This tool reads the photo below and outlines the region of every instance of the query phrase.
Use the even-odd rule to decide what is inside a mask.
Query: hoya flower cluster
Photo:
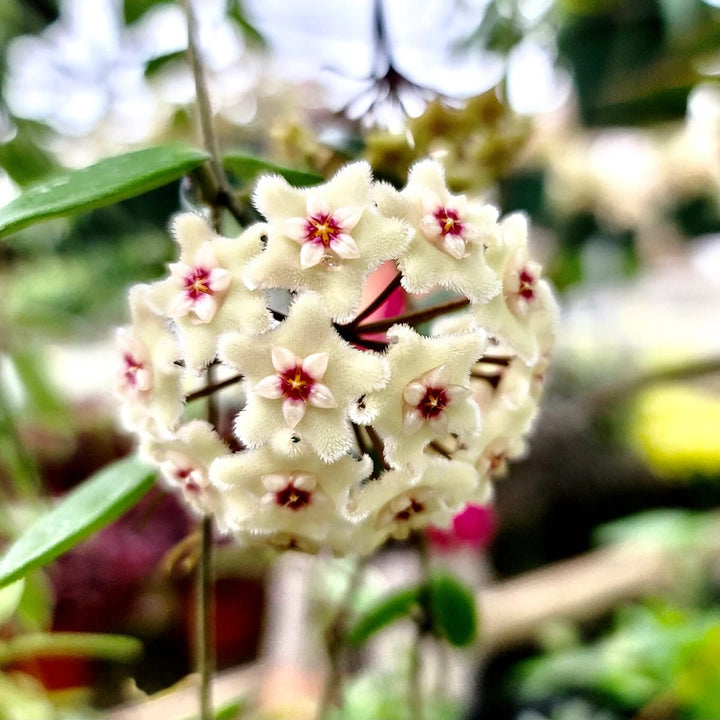
[[[325,185],[297,189],[278,176],[264,176],[257,184],[253,204],[266,221],[250,226],[236,238],[220,237],[200,214],[180,214],[171,225],[180,253],[165,279],[130,290],[131,325],[119,331],[120,361],[117,388],[125,423],[140,435],[142,453],[156,463],[166,484],[180,492],[197,513],[212,513],[220,529],[249,542],[314,551],[326,547],[336,554],[367,553],[390,537],[403,538],[413,529],[445,524],[468,503],[487,501],[490,478],[503,472],[507,460],[521,454],[536,411],[553,336],[556,306],[538,265],[528,257],[526,221],[518,214],[500,220],[493,206],[448,192],[441,164],[428,159],[414,166],[402,191],[373,180],[370,167],[362,162],[348,165]],[[390,268],[389,280],[378,280]]]

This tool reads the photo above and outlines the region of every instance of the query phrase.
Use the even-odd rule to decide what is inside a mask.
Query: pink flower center
[[[128,387],[135,389],[138,384],[138,373],[145,369],[144,364],[136,359],[131,353],[124,353],[123,358],[124,366],[123,373],[123,377]]]
[[[445,410],[449,402],[447,394],[444,388],[440,387],[438,388],[428,387],[423,397],[417,405],[417,409],[422,415],[425,420],[437,417]]]
[[[464,226],[457,211],[451,208],[446,208],[441,206],[434,211],[433,215],[438,224],[440,232],[443,237],[447,235],[462,236],[464,230]]]
[[[288,508],[294,511],[298,510],[310,504],[312,497],[312,492],[296,487],[291,481],[286,487],[275,494],[276,503],[280,506]]]
[[[410,499],[410,504],[402,510],[396,513],[395,519],[399,521],[407,521],[414,515],[423,512],[425,508],[424,504],[413,498]]]
[[[304,371],[301,364],[297,364],[295,367],[279,374],[278,376],[281,384],[281,388],[283,396],[294,401],[308,402],[309,397],[315,381],[308,373]]]
[[[535,285],[536,279],[527,269],[523,269],[519,274],[519,285],[518,294],[526,300],[531,301],[535,295]]]
[[[184,288],[186,293],[190,299],[195,300],[204,294],[212,295],[213,291],[210,286],[211,278],[211,271],[203,267],[194,267],[189,274],[184,277]]]
[[[312,216],[307,219],[306,232],[306,241],[329,248],[332,242],[337,240],[338,236],[342,233],[342,229],[331,213],[320,213]]]

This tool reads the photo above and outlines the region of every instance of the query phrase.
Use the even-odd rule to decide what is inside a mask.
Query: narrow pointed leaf
[[[320,175],[310,172],[285,167],[248,155],[231,153],[223,156],[223,164],[229,170],[242,182],[249,182],[262,173],[279,174],[293,186],[311,186],[320,184],[324,182],[324,178]]]
[[[0,561],[0,588],[23,576],[33,569],[45,565],[97,530],[112,522],[140,500],[153,485],[155,474],[154,469],[134,458],[127,458],[111,465],[94,475],[63,498],[55,507],[29,527],[8,549]]]
[[[348,643],[355,645],[359,645],[365,642],[374,634],[396,620],[410,616],[419,603],[420,597],[420,590],[416,587],[411,587],[399,591],[387,597],[383,598],[365,612],[361,616],[350,629],[346,637]]]
[[[130,636],[98,633],[66,632],[57,632],[53,633],[29,633],[17,636],[0,644],[0,665],[40,657],[81,657],[110,660],[121,662],[129,662],[137,658],[143,651],[142,641]]]
[[[470,589],[454,577],[446,573],[436,573],[430,579],[428,585],[428,598],[431,617],[435,632],[456,647],[465,647],[471,644],[477,636],[478,624],[476,604],[474,596]]]
[[[57,175],[29,188],[8,204],[0,209],[0,236],[8,234],[36,222],[112,204],[142,194],[179,178],[208,159],[208,155],[201,150],[181,143],[148,148],[104,159],[91,166]]]

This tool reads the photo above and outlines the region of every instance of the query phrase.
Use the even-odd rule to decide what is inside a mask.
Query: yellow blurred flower
[[[664,384],[652,387],[639,394],[631,414],[629,433],[629,441],[632,446],[654,471],[667,478],[687,478],[694,474],[711,475],[720,474],[720,397],[693,386],[673,384]]]

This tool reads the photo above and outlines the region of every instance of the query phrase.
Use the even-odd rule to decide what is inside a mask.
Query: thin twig
[[[478,359],[477,363],[484,364],[488,364],[502,366],[508,366],[512,362],[513,358],[508,356],[489,356],[483,355]]]
[[[384,442],[375,429],[371,425],[365,426],[365,428],[369,438],[373,445],[382,469],[382,470],[387,471],[391,469],[385,458],[384,449]],[[376,476],[374,472],[372,476]]]
[[[224,388],[240,382],[245,377],[241,374],[237,374],[224,380],[210,384],[209,384],[198,390],[188,394],[185,398],[186,403],[205,397],[207,397]]]
[[[219,205],[226,207],[236,219],[242,218],[242,211],[236,205],[233,193],[223,166],[221,152],[213,124],[211,105],[204,70],[197,46],[197,22],[192,6],[192,0],[183,0],[188,26],[188,54],[193,73],[196,95],[196,103],[204,146],[210,155],[210,165],[217,189],[215,195],[210,202],[215,209]]]
[[[197,611],[196,621],[197,625],[196,647],[198,668],[200,677],[199,700],[199,714],[200,720],[211,720],[214,716],[212,704],[212,679],[214,672],[214,601],[212,563],[212,518],[211,514],[205,514],[202,519],[201,530],[201,553],[196,575]]]
[[[400,285],[402,277],[401,273],[397,273],[380,294],[349,323],[345,326],[340,327],[356,328],[362,321],[368,317],[384,303]]]
[[[434,440],[435,441],[431,441],[429,447],[436,452],[441,455],[448,459],[452,459],[452,453],[442,447],[439,442]]]
[[[415,547],[417,547],[420,573],[420,584],[423,589],[419,610],[415,619],[416,629],[416,635],[411,649],[408,688],[408,707],[410,711],[409,716],[413,720],[423,720],[423,699],[421,678],[422,674],[422,648],[423,640],[432,622],[429,598],[430,563],[427,539],[423,531],[419,531],[414,534]]]
[[[361,334],[378,333],[386,331],[394,324],[403,323],[413,326],[432,319],[441,315],[461,309],[468,306],[470,301],[466,298],[459,298],[454,300],[393,317],[384,319],[373,323],[369,323],[356,327],[355,331]]]
[[[580,404],[590,410],[595,412],[603,409],[618,401],[625,399],[649,385],[662,382],[687,379],[720,372],[720,357],[711,357],[662,368],[651,371],[618,381],[603,388],[591,391],[580,397]]]

